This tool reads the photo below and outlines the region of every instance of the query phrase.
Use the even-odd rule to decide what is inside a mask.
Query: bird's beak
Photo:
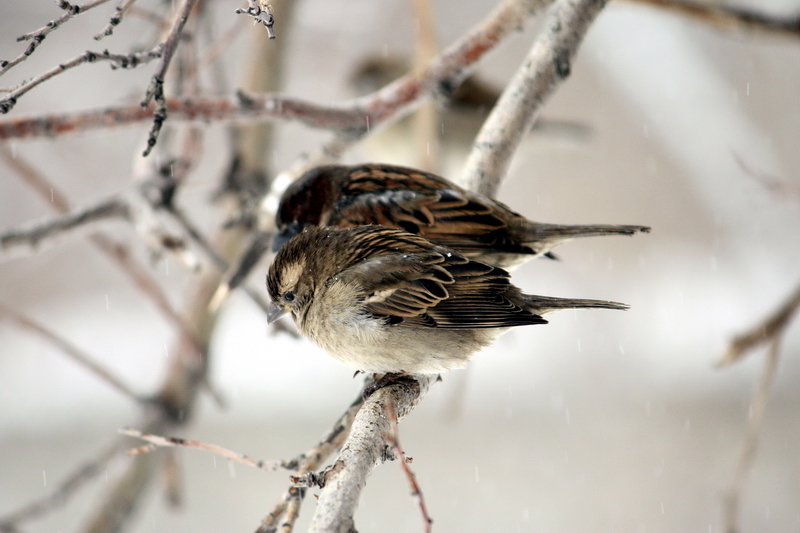
[[[288,313],[290,311],[286,308],[270,302],[267,318],[267,323],[271,324],[279,319]]]

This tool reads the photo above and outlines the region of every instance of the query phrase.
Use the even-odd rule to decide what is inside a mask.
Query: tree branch
[[[727,366],[738,361],[753,350],[764,344],[775,342],[775,339],[782,336],[800,306],[800,285],[798,285],[783,303],[763,321],[757,324],[747,331],[736,336],[732,341],[718,363],[719,367]]]
[[[110,36],[113,32],[113,29],[122,22],[122,19],[126,13],[137,0],[123,0],[116,8],[116,11],[105,28],[98,34],[94,36],[94,40],[99,40],[106,36]]]
[[[102,232],[96,231],[89,235],[89,240],[113,263],[123,272],[127,275],[130,280],[162,313],[177,329],[184,336],[189,339],[193,336],[184,320],[173,307],[159,285],[146,268],[139,264],[132,256],[129,249],[125,245]],[[67,197],[52,183],[20,156],[14,154],[4,145],[0,145],[0,158],[11,168],[15,171],[22,181],[34,189],[37,193],[41,197],[59,213],[68,213],[70,206]]]
[[[296,469],[297,476],[301,476],[320,468],[331,454],[340,448],[350,432],[354,420],[364,402],[363,389],[356,399],[334,424],[327,434],[321,439],[319,443],[307,452],[288,462],[291,468]],[[284,494],[269,514],[265,516],[255,533],[275,533],[279,527],[289,533],[296,519],[305,494],[304,490],[292,485]],[[365,388],[373,383],[371,379],[366,379]]]
[[[96,222],[113,218],[128,218],[130,214],[127,203],[117,196],[113,196],[92,206],[31,225],[26,228],[8,230],[0,235],[0,251],[6,254],[9,250],[26,246],[35,249],[43,242],[48,242],[54,237],[64,232]]]
[[[398,422],[393,403],[388,401],[387,406],[387,415],[390,425],[390,432],[384,435],[384,439],[389,446],[391,446],[400,466],[408,481],[411,489],[411,494],[417,502],[423,519],[423,529],[424,533],[431,533],[431,528],[433,521],[429,515],[422,491],[416,479],[416,476],[410,468],[411,458],[407,457],[400,444],[399,439]]]
[[[162,56],[164,48],[162,43],[150,50],[131,54],[112,54],[107,50],[100,52],[87,51],[23,83],[19,86],[9,91],[8,95],[0,99],[0,114],[8,113],[16,104],[19,98],[37,86],[66,71],[85,63],[92,63],[98,61],[108,61],[112,63],[112,68],[132,69]]]
[[[392,402],[399,420],[411,412],[427,391],[437,376],[425,375],[405,376],[393,383],[374,392],[365,402],[356,416],[349,435],[334,463],[317,476],[318,484],[322,487],[309,531],[320,533],[347,533],[355,529],[353,519],[361,491],[366,484],[366,479],[376,465],[388,458],[386,452],[387,446],[384,435],[391,430],[386,411],[388,402]]]
[[[164,80],[171,61],[178,46],[179,39],[196,0],[183,0],[165,40],[162,44],[164,51],[156,71],[152,77],[141,106],[146,108],[152,99],[155,105],[155,110],[153,114],[153,123],[147,141],[147,145],[142,156],[147,156],[155,145],[162,126],[167,117],[167,109],[164,91]]]
[[[558,0],[549,11],[544,22],[544,29],[538,36],[529,54],[511,81],[507,86],[475,139],[462,176],[462,182],[468,189],[493,197],[501,181],[505,177],[512,158],[524,135],[529,131],[545,102],[560,84],[569,76],[572,61],[583,38],[591,23],[605,4],[607,0]]]
[[[149,444],[128,451],[129,456],[147,453],[161,447],[177,447],[197,449],[211,452],[228,460],[237,462],[255,468],[266,471],[273,471],[283,468],[289,468],[286,461],[276,461],[258,460],[244,454],[230,450],[215,444],[180,438],[155,435],[128,428],[120,430],[121,434],[144,440]]]
[[[110,0],[92,0],[80,5],[74,5],[64,0],[57,0],[58,6],[66,12],[60,17],[50,21],[43,27],[18,37],[16,41],[31,41],[26,50],[16,58],[10,61],[0,61],[0,76],[29,57],[47,36],[51,32],[58,28],[65,22],[75,16],[107,2]]]

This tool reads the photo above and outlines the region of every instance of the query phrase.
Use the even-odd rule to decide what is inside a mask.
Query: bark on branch
[[[387,414],[387,403],[392,402],[398,420],[410,413],[427,391],[437,376],[425,375],[413,375],[377,390],[366,401],[356,416],[349,435],[334,463],[317,476],[322,488],[309,531],[320,533],[349,533],[355,530],[353,519],[362,490],[366,484],[367,478],[375,466],[392,457],[386,453],[390,449],[383,436],[391,431],[391,423]]]
[[[504,91],[475,140],[461,180],[468,189],[493,197],[501,181],[505,177],[512,158],[524,135],[531,127],[544,103],[561,83],[569,76],[573,59],[582,40],[591,23],[605,4],[607,0],[561,0],[553,5],[547,15],[543,30],[538,37],[524,62]]]

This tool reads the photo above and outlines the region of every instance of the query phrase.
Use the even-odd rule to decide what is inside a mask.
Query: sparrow
[[[346,228],[362,225],[381,225],[401,229],[452,249],[471,259],[502,268],[512,268],[533,257],[545,255],[555,258],[549,251],[554,247],[573,238],[617,234],[627,235],[650,231],[650,227],[629,225],[560,225],[532,222],[496,200],[468,191],[437,175],[406,167],[383,164],[363,164],[354,166],[322,166],[310,170],[289,186],[282,196],[276,215],[277,234],[273,242],[273,251],[277,250],[293,236],[307,226],[333,226]]]
[[[268,271],[267,286],[271,301],[268,322],[273,322],[288,313],[292,315],[299,332],[338,360],[356,370],[373,373],[412,373],[433,374],[465,366],[475,353],[487,346],[510,327],[547,323],[542,315],[558,310],[583,308],[628,309],[624,304],[608,301],[546,297],[525,294],[509,281],[510,274],[501,268],[469,259],[460,253],[405,231],[381,226],[364,226],[340,228],[310,226],[292,237],[278,252]]]

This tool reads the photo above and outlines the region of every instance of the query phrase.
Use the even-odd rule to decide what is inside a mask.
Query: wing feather
[[[358,254],[358,261],[338,276],[342,281],[359,284],[367,295],[364,300],[365,311],[375,316],[386,318],[388,323],[399,326],[416,326],[448,328],[494,328],[528,324],[547,323],[543,318],[527,310],[514,300],[520,301],[519,291],[509,283],[509,275],[505,270],[468,259],[449,249],[434,244],[417,236],[388,228],[370,227],[354,228],[362,237],[353,253]]]

